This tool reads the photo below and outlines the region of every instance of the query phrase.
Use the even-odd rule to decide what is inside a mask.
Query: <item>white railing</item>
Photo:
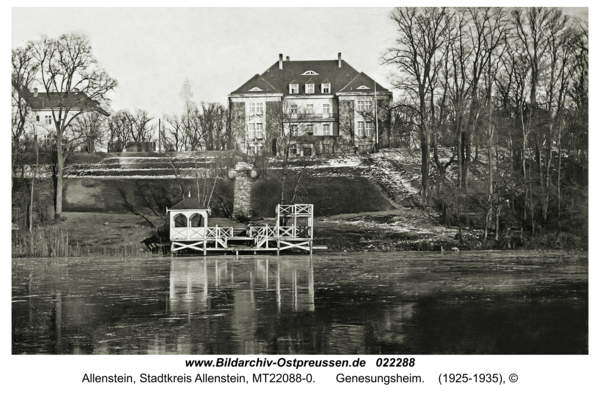
[[[195,240],[218,239],[222,239],[230,237],[233,237],[233,227],[185,227],[175,227],[171,229],[170,236],[172,240]]]
[[[171,239],[176,240],[180,240],[189,238],[188,237],[188,228],[186,227],[173,227],[175,228],[171,228],[171,232],[170,235]]]
[[[232,237],[233,235],[233,228],[231,227],[210,227],[208,228],[207,229],[206,238],[211,239],[219,238]]]
[[[204,227],[190,227],[189,230],[189,237],[192,238],[200,238],[204,237],[206,232]]]
[[[296,210],[296,214],[312,214],[313,212],[313,205],[311,204],[297,204],[296,206],[295,204]]]
[[[270,227],[266,226],[264,227],[250,227],[249,230],[249,236],[252,237],[272,237],[270,238],[276,237],[275,227]]]
[[[270,227],[264,226],[266,227],[249,227],[248,236],[256,239],[256,242],[262,244],[265,239],[290,238],[312,238],[312,227],[308,226],[288,226]]]
[[[301,214],[303,215],[308,214],[313,215],[313,204],[296,204],[294,205],[278,205],[279,209],[279,215],[296,215]]]
[[[279,209],[279,214],[282,215],[287,215],[294,214],[295,210],[295,205],[278,205]]]
[[[282,237],[296,237],[295,234],[295,227],[293,226],[280,226],[279,229],[279,236]]]

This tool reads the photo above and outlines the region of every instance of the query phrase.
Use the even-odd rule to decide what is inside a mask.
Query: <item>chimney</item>
[[[34,88],[34,97],[37,97],[38,95],[38,88]]]
[[[288,56],[286,56],[286,61],[290,61],[290,57]]]
[[[338,55],[338,68],[341,68],[341,52],[339,52]]]
[[[283,55],[281,54],[279,54],[279,69],[282,70],[283,70]]]

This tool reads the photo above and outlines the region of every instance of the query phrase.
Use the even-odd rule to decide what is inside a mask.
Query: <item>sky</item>
[[[261,74],[277,60],[280,53],[294,60],[334,60],[341,51],[343,59],[360,72],[364,72],[385,87],[390,88],[390,69],[380,63],[381,55],[396,41],[396,28],[390,18],[391,7],[366,8],[262,8],[12,8],[12,48],[23,46],[27,41],[40,39],[43,34],[54,38],[64,33],[77,32],[86,34],[90,39],[95,56],[111,77],[117,80],[120,85],[110,95],[113,110],[128,109],[144,109],[154,116],[179,113],[183,107],[180,94],[185,78],[189,79],[194,101],[219,102],[226,105],[228,95],[257,73]],[[567,13],[587,16],[587,9],[568,9]]]
[[[389,15],[391,8],[136,8],[73,9],[13,8],[12,47],[23,46],[27,41],[39,39],[42,35],[55,36],[69,32],[85,33],[90,39],[95,56],[111,77],[117,80],[119,85],[111,95],[113,110],[140,108],[159,115],[179,112],[183,106],[179,93],[186,78],[190,81],[194,101],[218,102],[226,104],[228,95],[257,73],[261,74],[277,61],[279,52],[293,60],[335,60],[340,51],[344,59],[356,69],[369,75],[386,87],[390,87],[385,68],[378,62],[387,47],[393,45],[395,38],[395,29]]]

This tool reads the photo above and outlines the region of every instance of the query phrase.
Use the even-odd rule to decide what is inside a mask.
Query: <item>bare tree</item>
[[[218,149],[222,146],[221,137],[224,133],[227,115],[226,110],[221,104],[215,103],[211,103],[201,102],[201,113],[199,113],[199,121],[201,129],[204,130],[204,134],[206,141],[206,150],[212,150]]]
[[[55,218],[60,219],[62,214],[62,196],[64,163],[70,150],[69,141],[65,139],[66,130],[76,118],[87,111],[98,110],[101,105],[106,105],[109,101],[106,94],[117,87],[117,82],[104,71],[93,54],[91,45],[88,38],[82,34],[72,33],[55,38],[44,37],[32,45],[33,56],[40,65],[40,79],[45,89],[45,94],[49,104],[52,108],[52,116],[56,131],[56,175]]]
[[[72,130],[73,134],[77,135],[79,139],[88,153],[95,152],[97,146],[103,143],[106,137],[107,129],[107,120],[105,116],[97,112],[89,112],[77,118],[72,126]]]
[[[116,113],[113,112],[108,119],[107,124],[109,135],[109,151],[111,152],[116,151],[120,152],[124,148],[130,137],[127,115],[127,111],[122,110]]]
[[[265,145],[268,145],[269,141],[275,141],[277,154],[281,162],[281,169],[277,168],[277,178],[281,188],[280,200],[280,204],[289,203],[294,200],[296,192],[301,186],[300,182],[303,170],[292,169],[291,165],[293,158],[300,154],[299,145],[311,144],[314,152],[315,137],[312,135],[314,131],[312,123],[308,120],[314,116],[310,108],[299,106],[295,103],[288,100],[279,102],[273,102],[268,104],[266,113],[267,125],[266,123]],[[292,194],[288,195],[286,184],[289,179],[296,175],[295,187],[292,190]],[[269,146],[265,146],[265,148],[262,152],[263,156],[268,155],[268,150]],[[269,160],[264,160],[267,164]]]
[[[27,128],[28,120],[32,115],[31,107],[28,100],[31,95],[30,91],[35,81],[40,65],[34,55],[34,48],[31,42],[24,48],[17,48],[12,51],[12,72],[11,83],[12,87],[11,102],[11,125],[12,147],[12,168],[13,176],[16,176],[18,168],[21,166],[21,162],[26,146],[24,142],[24,138]]]
[[[448,42],[454,39],[454,25],[451,12],[444,8],[411,8],[407,9],[397,8],[391,13],[391,19],[396,23],[398,34],[395,46],[388,49],[382,58],[382,63],[395,66],[398,72],[394,83],[395,87],[415,98],[416,104],[411,108],[419,115],[419,132],[421,152],[421,182],[423,203],[428,204],[430,148],[432,137],[432,124],[435,111],[435,91],[439,82],[438,78],[440,69],[444,63],[440,60],[447,56]]]
[[[186,105],[184,112],[181,116],[181,126],[182,132],[185,136],[185,149],[193,151],[197,150],[201,150],[204,144],[205,135],[205,131],[202,126],[201,113],[195,104]]]
[[[148,112],[144,110],[136,109],[134,113],[126,112],[125,113],[131,139],[136,142],[147,142],[152,141],[155,129],[155,125],[151,122],[155,119],[148,115]]]
[[[177,115],[171,116],[166,116],[166,123],[168,123],[168,128],[165,124],[164,142],[165,150],[170,151],[179,151],[184,149],[186,145],[186,137],[183,132],[183,128],[180,120]]]

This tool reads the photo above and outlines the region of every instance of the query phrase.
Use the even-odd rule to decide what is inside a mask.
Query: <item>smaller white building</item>
[[[171,241],[190,241],[201,240],[206,237],[208,225],[208,216],[210,213],[210,209],[200,205],[196,198],[186,198],[168,210],[170,223],[170,237]]]

